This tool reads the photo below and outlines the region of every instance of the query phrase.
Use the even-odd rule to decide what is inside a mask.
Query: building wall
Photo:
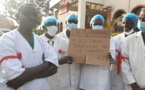
[[[145,0],[130,0],[130,11],[135,7],[139,5],[145,5]]]
[[[66,23],[65,25],[66,18],[69,14],[73,13],[77,15],[79,20],[77,21],[79,21],[78,24],[78,28],[85,28],[85,21],[86,7],[86,2],[88,2],[102,4],[106,1],[104,0],[78,0],[78,5],[79,3],[78,8],[78,12],[76,11],[70,11],[67,13],[65,13],[61,15],[60,16],[58,12],[55,12],[56,15],[55,15],[59,21],[60,22],[64,23],[63,24],[63,28],[65,31],[66,27]]]
[[[129,11],[130,13],[132,9],[133,11],[133,7],[134,8],[137,6],[141,5],[145,5],[145,0],[105,0],[105,3],[103,4],[108,4],[112,6],[112,11],[111,12],[112,16],[111,14],[112,18],[113,16],[117,10],[122,9],[126,11],[128,13]]]
[[[55,13],[58,14],[54,16],[57,16],[59,21],[62,22],[63,22],[63,29],[67,28],[66,27],[65,22],[66,18],[70,13],[74,13],[78,15],[79,22],[78,24],[78,28],[84,28],[85,26],[86,6],[86,2],[90,2],[99,4],[103,4],[105,6],[112,6],[111,13],[111,17],[112,19],[114,15],[119,9],[120,11],[120,9],[125,11],[126,13],[131,12],[132,9],[139,5],[145,5],[145,0],[78,0],[78,13],[76,12],[68,11],[70,12],[60,15],[57,13],[59,12]]]
[[[113,17],[113,16],[117,10],[123,9],[123,11],[124,9],[127,13],[128,11],[129,0],[106,0],[105,3],[105,5],[109,5],[112,6],[111,13],[111,17]]]
[[[105,0],[83,0],[83,2],[89,2],[101,4],[104,4]]]
[[[86,4],[87,2],[94,3],[102,4],[106,1],[104,0],[78,0],[78,21],[80,21],[80,23],[78,23],[78,28],[85,28],[85,24],[86,14]]]

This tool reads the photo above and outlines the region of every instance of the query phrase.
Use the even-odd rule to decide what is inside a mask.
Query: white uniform
[[[67,74],[69,77],[69,83],[66,84],[70,85],[70,90],[81,90],[79,89],[80,77],[80,73],[81,65],[79,64],[74,63],[69,65],[68,64],[68,68],[67,66],[69,73]],[[62,39],[66,39],[65,40],[68,44],[66,46],[67,49],[69,46],[69,39],[66,34],[66,31],[64,31],[60,33],[59,32],[58,36],[64,38]]]
[[[58,58],[60,58],[67,55],[67,52],[68,48],[66,48],[66,44],[67,45],[69,44],[65,41],[66,40],[60,37],[59,38],[57,34],[53,39],[48,39],[44,34],[40,36],[42,37],[42,38],[48,42],[48,44],[50,44],[53,48],[57,54],[58,56]]]
[[[9,80],[11,80],[21,75],[25,70],[25,68],[29,68],[34,67],[40,65],[44,63],[44,61],[48,61],[52,63],[57,66],[59,65],[58,62],[57,56],[56,54],[50,45],[48,45],[46,41],[45,41],[41,38],[38,36],[34,34],[34,49],[32,49],[30,45],[22,35],[17,30],[13,30],[13,31],[7,33],[0,38],[0,48],[0,60],[5,57],[11,55],[17,56],[17,53],[20,52],[21,52],[22,56],[21,60],[20,60],[16,58],[4,60],[1,64],[2,71],[1,72],[0,77],[2,77],[0,84],[0,90],[8,90],[2,88],[7,88],[5,82]],[[29,82],[20,87],[18,90],[50,90],[49,82],[47,78],[38,78],[40,79],[36,79]],[[22,64],[25,67],[23,68],[22,69]],[[3,85],[5,86],[2,86]]]
[[[114,64],[113,66],[114,66],[112,71],[111,69],[111,90],[124,90],[125,89],[124,82],[122,78],[121,71],[119,75],[117,73],[117,65]],[[114,37],[113,37],[115,44],[115,49],[117,49],[120,54],[121,52],[123,42],[125,39],[125,33],[122,33],[118,35]],[[117,58],[116,58],[118,54],[116,51],[115,55],[115,59],[117,62]]]
[[[131,35],[126,38],[123,44],[122,50],[122,54],[121,52],[122,56],[123,56],[129,59],[129,60],[122,61],[121,67],[122,71],[123,78],[125,82],[126,85],[127,83],[128,87],[129,85],[136,82],[140,88],[145,88],[145,46],[141,33],[141,31],[138,32]],[[129,87],[127,88],[125,89],[127,90],[132,90],[131,87]]]
[[[50,77],[49,78],[51,90],[70,90],[69,78],[68,73],[69,73],[68,68],[68,64],[63,64],[65,65],[60,65],[56,74]],[[50,44],[53,48],[57,54],[58,55],[58,59],[60,59],[62,57],[67,55],[67,50],[69,49],[65,46],[69,44],[62,38],[57,36],[59,35],[57,35],[52,39],[48,39],[44,34],[40,36],[42,37],[42,38],[48,42],[48,44]]]
[[[106,66],[90,65],[84,65],[82,66],[81,77],[80,88],[84,89],[85,90],[110,90],[110,81],[111,83],[110,78],[110,66]],[[111,37],[110,46],[111,55],[113,55],[115,51],[114,48],[114,42],[112,38]],[[108,53],[109,55],[109,52]]]

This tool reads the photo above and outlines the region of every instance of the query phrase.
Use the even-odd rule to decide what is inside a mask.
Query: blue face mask
[[[103,29],[103,26],[97,25],[93,26],[92,25],[92,29],[101,30]]]
[[[138,30],[145,31],[145,22],[138,21],[138,25],[136,26],[140,29]]]
[[[72,28],[77,28],[77,24],[72,23],[68,23],[68,29],[71,31]]]

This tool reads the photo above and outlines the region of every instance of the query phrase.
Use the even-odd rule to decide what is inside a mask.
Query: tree
[[[5,8],[4,12],[1,14],[4,16],[9,17],[17,21],[17,20],[15,16],[16,13],[19,6],[24,3],[30,3],[35,4],[38,9],[42,15],[43,15],[47,16],[48,12],[48,7],[49,7],[47,3],[46,4],[46,0],[4,0],[2,4]]]
[[[48,15],[49,7],[48,0],[28,0],[29,3],[31,3],[35,4],[42,15],[43,16],[47,16]]]
[[[2,14],[3,15],[7,17],[9,17],[15,20],[16,20],[15,15],[18,7],[23,3],[25,3],[25,1],[23,0],[3,0],[5,1],[1,4],[5,7],[5,9]]]

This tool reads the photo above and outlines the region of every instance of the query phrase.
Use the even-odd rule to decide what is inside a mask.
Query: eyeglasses
[[[95,26],[96,25],[102,25],[102,23],[95,23],[91,24]]]
[[[57,24],[52,22],[48,23],[44,26],[57,26]]]
[[[79,22],[75,20],[68,20],[68,23],[72,23],[77,24]]]

